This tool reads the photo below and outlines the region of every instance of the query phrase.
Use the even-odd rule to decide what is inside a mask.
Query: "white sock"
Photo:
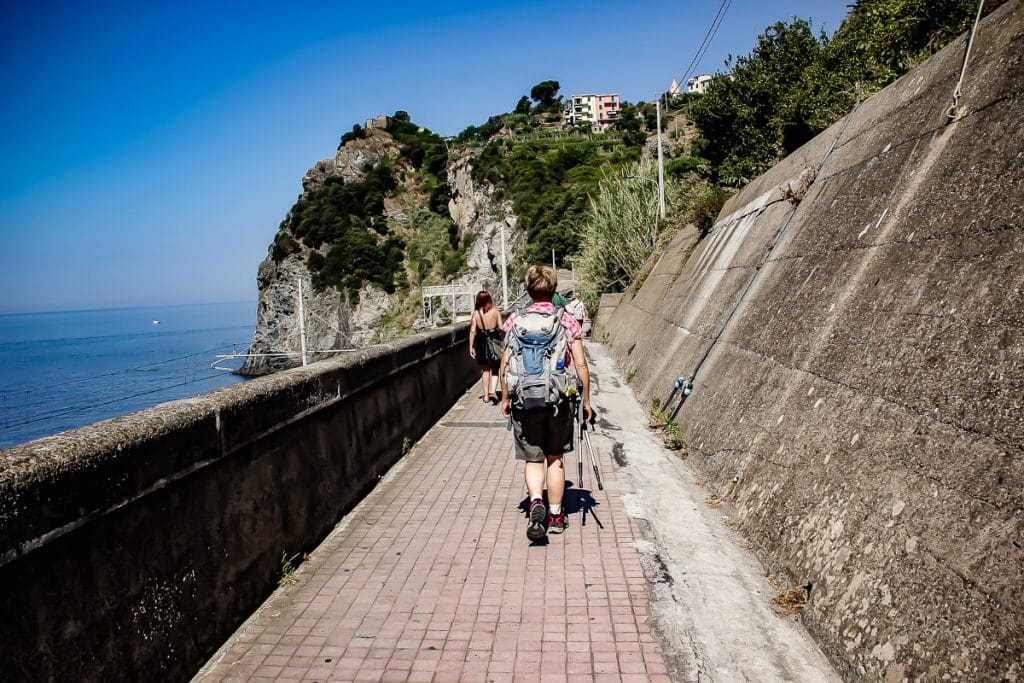
[[[549,507],[550,514],[557,516],[561,511],[561,504],[551,504]]]
[[[542,501],[542,496],[531,496],[531,503],[534,501],[538,500]]]

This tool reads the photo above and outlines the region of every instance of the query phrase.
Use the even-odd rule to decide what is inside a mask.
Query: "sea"
[[[192,396],[245,380],[230,371],[241,366],[242,359],[217,359],[234,352],[244,353],[256,326],[256,302],[223,303],[30,313],[0,314],[0,449],[133,412],[169,401]]]

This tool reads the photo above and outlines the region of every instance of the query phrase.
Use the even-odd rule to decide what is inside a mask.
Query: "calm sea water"
[[[0,315],[0,449],[38,438],[242,381],[240,376],[210,368],[217,355],[231,352],[233,346],[243,353],[255,329],[255,302]],[[225,364],[237,369],[241,360]]]

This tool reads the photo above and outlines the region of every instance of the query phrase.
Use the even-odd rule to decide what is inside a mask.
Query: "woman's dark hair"
[[[491,295],[485,290],[480,290],[476,296],[475,305],[475,310],[478,310],[489,304],[493,306],[493,301]]]

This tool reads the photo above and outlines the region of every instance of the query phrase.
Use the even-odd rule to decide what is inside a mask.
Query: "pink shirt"
[[[570,342],[566,350],[565,364],[567,368],[572,367],[572,352],[571,348],[572,342],[582,339],[583,333],[582,327],[571,314],[563,310],[561,321]],[[522,312],[554,313],[556,307],[550,302],[535,302]],[[507,317],[502,328],[505,334],[509,334],[517,316],[517,312],[512,312]]]
[[[582,327],[571,314],[563,310],[561,321],[564,328],[571,341],[582,339],[583,333]],[[549,302],[537,302],[524,309],[524,313],[532,312],[547,313],[554,313],[555,307],[553,303]],[[512,312],[506,319],[502,328],[505,334],[509,333],[517,316],[517,312]]]

